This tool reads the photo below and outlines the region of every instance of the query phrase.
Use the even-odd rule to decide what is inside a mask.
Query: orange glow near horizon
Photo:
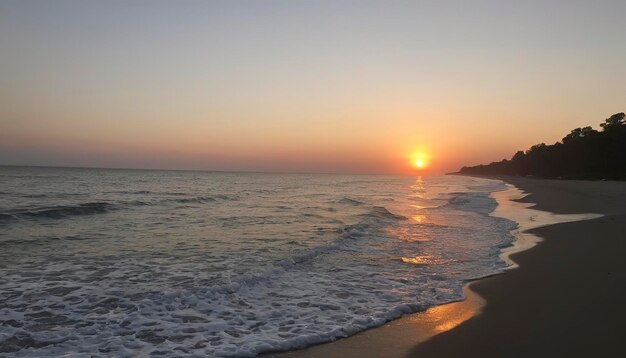
[[[244,7],[233,6],[228,2],[194,2],[193,6],[179,6],[174,2],[152,7],[129,6],[122,2],[77,2],[60,13],[53,2],[12,1],[1,4],[0,42],[4,51],[0,94],[0,165],[25,165],[279,172],[434,175],[457,171],[462,167],[503,160],[538,143],[555,143],[576,127],[597,126],[609,115],[623,110],[626,53],[623,49],[624,35],[615,28],[626,8],[625,1],[599,7],[587,1],[569,7],[557,25],[549,14],[563,10],[558,3],[522,2],[514,5],[495,2],[477,11],[460,11],[447,2],[408,2],[391,6],[346,2],[328,5],[296,1],[288,7],[260,2]],[[459,40],[459,33],[476,43],[476,47]]]

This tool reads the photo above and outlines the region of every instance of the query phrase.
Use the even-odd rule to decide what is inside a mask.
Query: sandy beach
[[[623,26],[626,0],[588,1],[168,1],[0,0],[0,299],[0,358],[79,357],[263,357],[267,358],[550,357],[625,357],[626,283],[626,52]]]
[[[560,214],[598,213],[604,216],[595,219],[550,225],[533,229],[523,234],[544,239],[531,249],[513,254],[510,258],[520,266],[499,275],[473,282],[466,291],[467,299],[408,316],[346,339],[301,350],[273,355],[284,357],[447,357],[470,356],[482,357],[575,356],[619,356],[623,354],[622,323],[626,318],[622,303],[625,291],[626,269],[622,263],[626,250],[626,183],[601,181],[568,181],[516,178],[500,178],[530,194],[520,201],[535,209]]]

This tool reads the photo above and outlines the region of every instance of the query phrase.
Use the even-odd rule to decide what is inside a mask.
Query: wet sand
[[[411,350],[407,355],[411,357],[443,357],[476,356],[484,357],[591,356],[611,357],[624,355],[624,323],[626,316],[624,301],[626,278],[626,182],[590,182],[522,179],[507,179],[513,184],[531,194],[522,201],[538,203],[534,208],[560,213],[596,212],[607,215],[597,219],[554,225],[530,230],[534,234],[546,239],[534,248],[511,256],[521,267],[501,275],[476,282],[471,288],[488,302],[482,313],[454,329],[441,334]]]
[[[596,219],[543,226],[519,234],[523,239],[537,245],[530,250],[514,253],[509,257],[520,266],[499,275],[473,282],[466,291],[468,298],[464,301],[436,307],[423,312],[407,316],[379,328],[373,329],[339,341],[276,355],[284,357],[458,357],[617,356],[624,356],[623,329],[626,313],[622,303],[626,290],[626,182],[597,182],[507,178],[502,179],[531,194],[519,201],[536,204],[532,208],[562,214],[596,213],[605,215]],[[536,219],[532,214],[526,224]]]

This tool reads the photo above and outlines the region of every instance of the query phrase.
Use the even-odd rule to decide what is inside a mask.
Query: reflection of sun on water
[[[419,265],[427,264],[427,262],[419,257],[401,257],[401,260],[405,263],[409,263]]]
[[[470,301],[465,304],[450,304],[432,307],[427,311],[432,321],[435,325],[435,332],[442,332],[447,331],[455,327],[474,316],[478,312],[479,312],[484,302],[480,297],[472,297]]]
[[[410,315],[403,319],[399,320],[394,324],[415,329],[405,332],[415,343],[420,343],[438,334],[452,329],[480,313],[485,303],[484,299],[472,292],[466,285],[463,289],[465,300],[432,307],[423,312]],[[424,209],[436,207],[431,200],[437,197],[437,192],[431,193],[427,187],[426,181],[421,175],[416,177],[415,182],[410,185],[408,196],[411,200],[408,204],[409,211],[404,215],[411,219],[404,221],[404,225],[398,225],[387,228],[391,235],[401,240],[410,242],[427,241],[433,240],[432,235],[427,234],[429,230],[418,230],[423,225],[434,224],[444,221],[443,225],[448,225],[447,221]],[[433,265],[444,265],[451,262],[451,260],[423,250],[419,250],[412,254],[408,253],[395,259],[407,267],[413,267],[417,270],[424,270]],[[411,159],[411,165],[417,170],[427,169],[430,160],[421,153],[416,153]],[[414,322],[416,326],[406,326],[406,322]],[[402,279],[406,275],[398,275],[397,279]],[[415,278],[407,274],[410,280]]]
[[[463,290],[466,299],[462,301],[431,307],[423,312],[408,316],[408,320],[415,323],[423,329],[415,332],[415,338],[417,342],[422,342],[435,335],[452,329],[480,313],[486,301],[478,295],[474,293],[466,286]]]
[[[433,265],[442,264],[446,263],[446,260],[429,255],[421,255],[423,256],[407,257],[401,257],[402,262],[407,263],[418,265]]]
[[[437,334],[450,330],[480,313],[485,303],[484,299],[472,292],[466,285],[463,289],[466,300],[430,307],[426,311],[407,316],[405,319],[397,321],[396,325],[406,325],[406,321],[415,323],[417,328],[406,333],[416,343],[420,343]],[[430,235],[424,235],[422,230],[414,230],[415,227],[435,222],[428,211],[421,210],[437,206],[427,205],[422,205],[421,199],[429,199],[425,183],[420,175],[410,187],[408,197],[417,201],[409,204],[411,211],[405,215],[411,219],[404,222],[408,225],[393,226],[386,229],[395,237],[404,241],[429,241],[433,239]],[[403,264],[409,265],[421,270],[431,265],[444,265],[451,260],[435,255],[428,255],[423,251],[420,255],[413,256],[410,254],[396,258]],[[423,169],[427,163],[424,159],[413,157],[411,163],[417,169]],[[398,279],[403,278],[400,274]],[[438,222],[439,218],[434,220]]]

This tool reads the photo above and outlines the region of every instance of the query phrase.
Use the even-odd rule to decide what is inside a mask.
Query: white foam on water
[[[149,229],[151,236],[137,244],[141,248],[163,245],[162,249],[146,253],[123,241],[131,232],[117,232],[119,247],[101,247],[106,241],[73,241],[66,238],[26,243],[4,240],[4,247],[24,256],[0,267],[0,325],[0,352],[14,356],[134,356],[138,355],[250,357],[263,352],[288,350],[346,337],[409,313],[463,298],[462,286],[469,280],[499,272],[508,266],[500,257],[501,249],[511,245],[514,239],[510,232],[516,225],[513,221],[490,216],[497,204],[490,194],[505,187],[501,182],[462,178],[433,179],[411,183],[374,178],[369,182],[362,179],[347,181],[339,192],[313,199],[328,186],[314,188],[303,194],[302,207],[296,201],[297,195],[285,189],[287,199],[259,212],[258,203],[269,201],[269,195],[246,205],[246,193],[237,193],[240,199],[221,206],[195,201],[185,219],[197,224],[206,216],[217,218],[206,225],[206,231],[219,225],[221,232],[239,234],[222,239],[209,234],[208,240],[172,243],[155,239],[163,228]],[[293,229],[294,222],[301,228],[314,227],[323,234],[299,237]],[[55,248],[59,251],[29,261],[28,250],[32,253]],[[345,186],[361,191],[371,189],[377,194],[345,195]],[[124,223],[128,218],[121,215],[108,217],[109,225]],[[135,195],[153,195],[159,190],[131,190]],[[273,239],[283,232],[292,233],[291,241]],[[181,235],[194,226],[180,225]],[[145,221],[146,212],[141,211],[138,220]],[[140,210],[157,210],[143,205]],[[170,226],[183,219],[171,219]],[[244,241],[245,235],[258,235]]]
[[[506,184],[507,190],[494,192],[490,195],[497,201],[498,205],[491,214],[492,216],[506,218],[515,222],[519,225],[512,232],[516,239],[512,245],[502,249],[501,257],[506,264],[508,269],[513,269],[519,266],[510,256],[516,253],[530,249],[543,240],[539,237],[526,231],[539,227],[561,223],[594,219],[604,216],[601,214],[590,213],[572,214],[558,214],[546,211],[538,210],[532,208],[535,204],[516,201],[528,195],[528,194],[511,184]]]

